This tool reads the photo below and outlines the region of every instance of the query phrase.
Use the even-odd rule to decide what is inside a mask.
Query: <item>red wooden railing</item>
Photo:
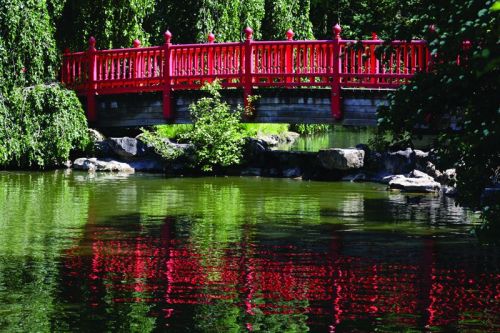
[[[87,97],[87,111],[90,122],[96,119],[95,95],[163,91],[164,118],[171,118],[170,94],[172,90],[198,89],[208,82],[218,79],[225,88],[242,88],[245,102],[255,87],[331,87],[332,115],[337,119],[341,118],[340,94],[343,87],[371,88],[395,88],[407,82],[418,71],[427,71],[431,62],[430,54],[425,41],[393,41],[386,44],[373,33],[372,40],[357,41],[340,39],[341,28],[338,24],[333,27],[334,40],[293,41],[294,32],[290,30],[286,33],[287,41],[252,41],[252,28],[245,28],[245,42],[215,43],[215,36],[210,33],[207,44],[189,44],[175,45],[171,44],[172,35],[168,30],[165,34],[165,45],[153,47],[140,47],[140,41],[134,40],[134,48],[106,50],[95,50],[95,39],[91,36],[88,52],[65,53],[63,57],[62,82],[68,87]],[[378,52],[380,46],[388,46],[384,52]]]

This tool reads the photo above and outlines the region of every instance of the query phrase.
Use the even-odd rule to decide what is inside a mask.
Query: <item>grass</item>
[[[289,130],[289,124],[266,124],[246,123],[242,125],[243,131],[245,132],[245,136],[254,137],[258,134],[281,134]],[[191,131],[193,126],[192,124],[173,124],[171,125],[162,125],[154,126],[153,132],[154,130],[162,137],[173,139],[178,138],[180,134],[182,134]]]

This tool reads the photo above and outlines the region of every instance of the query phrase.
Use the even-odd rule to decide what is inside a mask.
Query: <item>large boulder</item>
[[[106,143],[110,148],[115,155],[125,160],[130,161],[135,160],[138,158],[144,157],[152,153],[146,144],[139,140],[135,138],[125,137],[120,137],[118,138],[109,138],[105,140]]]
[[[441,189],[441,185],[437,182],[430,176],[418,170],[414,170],[406,175],[398,175],[392,176],[388,183],[390,189],[398,189],[407,192],[416,192],[427,193],[436,192]]]
[[[325,169],[330,170],[346,170],[357,169],[362,168],[364,164],[364,160],[365,152],[359,149],[351,149],[332,148],[320,150],[318,154],[318,158],[321,164]]]
[[[109,158],[105,159],[89,158],[77,158],[73,164],[73,168],[77,170],[96,171],[120,172],[123,173],[133,173],[135,172],[134,168],[127,163],[120,162]]]
[[[276,134],[258,134],[256,139],[264,142],[270,147],[275,147],[281,145],[287,144],[291,144],[297,140],[300,136],[298,133],[289,131],[284,133]]]

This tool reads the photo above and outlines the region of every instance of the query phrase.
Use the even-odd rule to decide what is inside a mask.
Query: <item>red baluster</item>
[[[375,52],[376,46],[371,44],[370,49],[370,73],[373,74],[378,74],[379,72],[379,62],[376,56]],[[372,32],[372,40],[378,40],[378,36],[377,36],[376,32]],[[371,83],[377,83],[378,79],[372,76]]]
[[[164,60],[163,77],[164,81],[163,98],[163,117],[168,120],[171,116],[171,100],[170,96],[171,92],[171,57],[170,53],[171,43],[172,34],[167,30],[164,35],[165,40],[164,49]]]
[[[89,70],[88,79],[89,85],[87,91],[87,117],[90,123],[96,120],[96,94],[97,84],[96,86],[97,69],[96,65],[97,61],[97,51],[95,47],[96,43],[96,39],[94,37],[90,37],[89,42],[89,48],[87,52],[89,60]]]
[[[293,72],[293,44],[289,44],[291,45],[286,45],[285,60],[285,74],[289,75],[294,73]],[[293,41],[294,33],[290,28],[286,33],[286,37],[288,41]],[[286,80],[285,81],[287,84],[292,82],[293,79],[292,76],[286,76]]]
[[[332,115],[336,120],[340,120],[342,118],[340,88],[340,77],[339,73],[340,65],[340,43],[341,39],[340,34],[342,30],[339,24],[336,24],[333,28],[334,39],[332,40],[333,46],[333,52],[332,57],[329,58],[332,62],[329,67],[332,71],[331,98],[331,111]]]
[[[245,35],[246,39],[244,43],[245,47],[245,66],[244,75],[245,73],[244,82],[244,104],[245,108],[249,108],[248,98],[252,92],[252,71],[253,67],[252,54],[252,41],[253,31],[249,26],[245,30]]]

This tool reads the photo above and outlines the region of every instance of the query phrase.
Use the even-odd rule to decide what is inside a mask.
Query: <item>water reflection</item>
[[[41,331],[128,331],[275,332],[359,332],[416,330],[493,331],[500,326],[500,264],[498,247],[480,246],[470,234],[467,213],[451,200],[428,196],[417,197],[385,192],[381,186],[370,184],[340,184],[258,179],[169,179],[140,175],[117,179],[89,178],[82,174],[70,175],[16,176],[0,174],[1,191],[0,208],[10,210],[0,218],[0,236],[4,242],[0,248],[0,310],[5,314],[0,321],[0,330]],[[28,316],[37,319],[28,325],[22,320]],[[33,304],[38,310],[27,309]]]

